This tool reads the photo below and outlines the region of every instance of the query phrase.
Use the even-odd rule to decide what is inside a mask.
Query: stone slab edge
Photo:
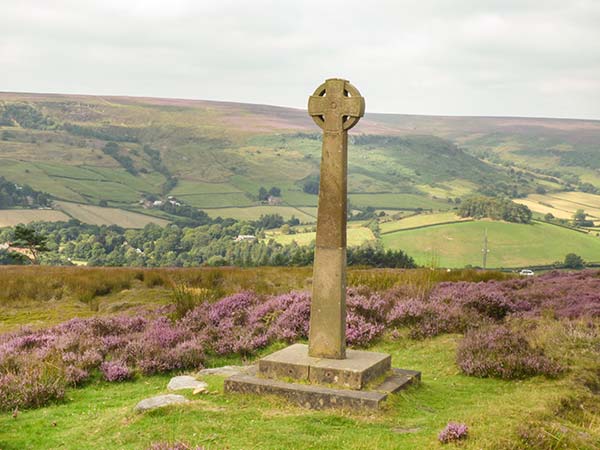
[[[392,374],[373,390],[365,391],[342,389],[334,389],[322,386],[283,382],[278,380],[262,378],[249,374],[235,375],[225,380],[224,388],[226,393],[260,394],[272,394],[281,396],[292,402],[310,409],[340,408],[357,409],[378,409],[389,394],[396,392],[420,380],[420,372],[397,369],[392,369]]]

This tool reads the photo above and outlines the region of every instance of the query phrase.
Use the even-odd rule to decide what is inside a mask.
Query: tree
[[[584,221],[586,220],[587,215],[583,209],[579,209],[574,213],[573,218],[576,224],[579,222]]]
[[[584,260],[580,256],[573,253],[568,253],[565,257],[563,265],[566,268],[576,269],[580,269],[584,267]]]
[[[578,226],[587,227],[594,226],[594,225],[593,221],[587,220],[587,213],[582,209],[578,209],[573,216],[573,220],[575,225]]]
[[[271,187],[271,188],[269,191],[269,195],[275,197],[281,197],[281,189],[277,187]]]
[[[33,264],[39,264],[39,257],[41,253],[49,250],[47,246],[47,241],[46,237],[39,234],[32,228],[30,228],[20,225],[16,225],[14,232],[13,246],[21,247],[27,249],[31,256],[30,258]]]
[[[258,196],[260,201],[268,200],[267,199],[269,194],[265,188],[261,186],[259,190]]]
[[[317,179],[309,179],[304,182],[303,187],[303,191],[306,193],[316,195],[319,193],[319,180]]]

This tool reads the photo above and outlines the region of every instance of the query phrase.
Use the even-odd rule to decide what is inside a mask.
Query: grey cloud
[[[21,0],[3,5],[0,17],[0,90],[138,95],[228,100],[305,107],[306,96],[326,77],[341,76],[352,80],[367,98],[368,111],[460,115],[509,115],[600,118],[600,2],[593,0],[437,0],[433,1],[351,0],[342,1],[224,0],[103,0]]]

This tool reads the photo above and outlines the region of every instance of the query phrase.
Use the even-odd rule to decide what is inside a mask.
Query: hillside
[[[303,191],[306,183],[317,178],[320,153],[320,135],[305,111],[271,106],[193,100],[0,93],[0,176],[50,194],[57,200],[93,205],[101,205],[140,212],[142,198],[156,199],[174,196],[181,202],[207,211],[211,216],[256,217],[266,211],[257,199],[258,188],[275,186],[281,189],[284,216],[302,216],[302,221],[310,221],[316,205],[317,196]],[[352,132],[349,153],[349,193],[353,207],[364,208],[368,206],[385,209],[449,209],[454,199],[476,191],[492,191],[513,196],[532,194],[541,188],[552,190],[578,186],[575,175],[600,187],[588,158],[600,136],[600,122],[550,119],[435,117],[386,114],[368,114]],[[153,208],[142,212],[168,220],[175,218]],[[527,158],[535,151],[535,164]],[[554,168],[552,176],[545,173],[550,166]]]

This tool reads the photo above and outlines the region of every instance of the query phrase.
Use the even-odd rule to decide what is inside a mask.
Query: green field
[[[307,245],[315,240],[316,232],[304,232],[293,234],[282,234],[279,232],[272,232],[267,234],[267,239],[273,239],[277,242],[284,245],[289,244],[295,241],[299,245]],[[365,227],[349,227],[347,230],[347,246],[359,246],[364,243],[374,241],[375,237],[370,229]]]
[[[69,216],[86,223],[97,225],[108,225],[115,224],[125,228],[142,228],[149,223],[153,223],[164,226],[170,222],[166,220],[147,215],[115,208],[103,207],[66,202],[56,201],[56,206]]]
[[[452,205],[450,205],[446,202],[414,194],[404,194],[387,193],[383,194],[349,194],[350,201],[353,206],[364,207],[370,206],[379,209],[394,209],[401,210],[406,209],[413,210],[418,208],[440,210],[450,209]]]
[[[312,223],[316,222],[316,208],[307,207],[297,208],[286,206],[254,206],[243,208],[205,208],[204,211],[211,217],[234,218],[240,220],[257,220],[261,215],[272,214],[279,214],[287,220],[294,216],[299,219],[302,223]]]
[[[414,230],[400,231],[382,236],[384,247],[403,250],[414,257],[417,263],[426,265],[435,260],[440,267],[462,267],[466,265],[481,266],[484,232],[488,231],[489,251],[486,265],[491,268],[510,267],[521,267],[535,265],[542,265],[564,260],[564,256],[569,253],[576,253],[588,261],[600,261],[600,238],[553,225],[536,222],[530,225],[491,221],[476,221],[453,224],[434,226]]]
[[[430,225],[459,221],[470,220],[461,217],[452,212],[446,212],[442,213],[434,213],[428,214],[426,213],[415,215],[392,221],[380,223],[380,230],[382,234],[390,233],[396,231]]]

